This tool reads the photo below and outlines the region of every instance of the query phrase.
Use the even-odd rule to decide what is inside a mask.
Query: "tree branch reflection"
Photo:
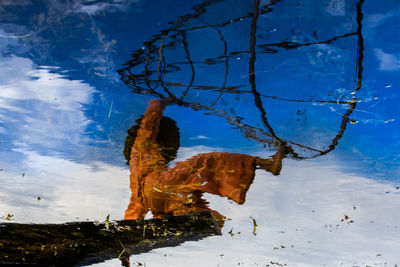
[[[204,111],[213,115],[225,118],[228,123],[241,130],[244,136],[272,146],[278,149],[280,144],[286,143],[292,145],[293,153],[289,156],[299,159],[314,158],[328,153],[335,149],[343,135],[357,102],[355,94],[362,86],[363,43],[362,28],[362,10],[363,0],[349,2],[348,17],[354,16],[353,20],[343,21],[343,28],[353,28],[345,24],[352,21],[357,29],[349,32],[338,31],[338,35],[326,36],[310,41],[306,35],[302,41],[288,35],[279,41],[266,34],[257,35],[257,30],[262,29],[257,18],[270,14],[275,17],[275,9],[284,7],[285,1],[275,0],[263,5],[257,0],[251,3],[242,1],[243,11],[233,14],[226,12],[219,17],[212,16],[214,12],[223,12],[226,7],[231,4],[228,0],[211,0],[194,7],[195,12],[182,16],[176,21],[171,22],[171,27],[162,31],[144,44],[143,48],[134,52],[124,68],[119,70],[122,81],[137,94],[148,94],[167,101],[169,103]],[[357,54],[355,66],[355,86],[348,84],[346,90],[354,92],[338,99],[329,99],[330,93],[319,99],[310,97],[306,98],[289,97],[270,94],[266,84],[258,83],[256,79],[264,79],[262,74],[255,76],[265,71],[257,71],[256,60],[264,61],[268,55],[290,52],[300,56],[303,50],[331,45],[344,50],[357,46]],[[318,147],[295,141],[280,134],[276,125],[271,124],[271,111],[266,104],[267,100],[297,103],[326,104],[336,105],[340,108],[348,106],[343,114],[337,132],[328,144]],[[210,47],[221,50],[219,55],[212,52],[205,54],[195,41],[194,36],[200,36],[204,33],[213,37]],[[244,105],[235,101],[252,96],[254,100],[254,109],[251,114],[241,117],[236,115],[235,106]],[[239,59],[248,57],[248,69],[249,85],[242,84],[243,79],[237,80],[235,71],[245,68]],[[234,38],[235,29],[247,29],[248,44],[244,45],[247,39],[239,40]],[[203,69],[209,68],[210,74],[215,70],[214,66],[220,69],[219,80],[210,80]],[[263,123],[262,127],[249,123],[247,116],[257,117],[257,113]],[[302,15],[311,20],[313,15],[306,10]],[[206,100],[198,100],[199,94],[207,95]],[[329,88],[315,88],[315,91],[329,91]],[[342,64],[350,64],[344,55]],[[337,66],[338,79],[343,74]],[[188,82],[183,81],[183,77],[188,77]],[[293,25],[292,33],[298,25]],[[240,47],[236,42],[243,42]]]

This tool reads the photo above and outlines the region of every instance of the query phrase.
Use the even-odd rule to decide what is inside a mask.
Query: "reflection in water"
[[[324,5],[301,4],[294,1],[289,2],[277,0],[267,2],[256,0],[252,1],[240,1],[240,11],[228,1],[206,1],[194,8],[195,12],[181,17],[176,21],[170,22],[173,26],[156,35],[140,49],[135,51],[124,69],[119,70],[122,79],[135,93],[152,95],[178,105],[206,111],[211,114],[223,117],[230,123],[242,131],[243,135],[276,148],[282,143],[287,143],[294,147],[292,157],[300,159],[316,157],[326,154],[335,149],[343,135],[349,122],[356,123],[350,116],[355,109],[358,101],[356,94],[362,87],[364,43],[362,33],[362,7],[364,0],[350,1],[336,10],[332,8],[323,9]],[[311,140],[307,137],[297,140],[303,134],[296,128],[297,136],[289,129],[284,129],[285,124],[280,111],[286,108],[288,113],[292,110],[299,115],[304,107],[314,113],[313,134],[318,130],[325,136],[324,140]],[[343,110],[340,120],[325,112],[316,111],[316,105],[328,107],[330,111]],[[298,6],[290,10],[285,9],[282,18],[278,13],[287,6]],[[264,25],[277,25],[278,29],[266,30]],[[318,25],[318,22],[324,23],[324,29],[307,25]],[[290,67],[280,67],[290,60]],[[253,120],[256,113],[260,121]],[[284,27],[291,24],[290,30]],[[329,132],[324,132],[327,128],[331,128]],[[266,86],[277,88],[262,88]],[[277,65],[271,68],[271,64]]]
[[[398,1],[328,0],[315,1],[293,0],[210,0],[198,5],[188,14],[189,7],[204,0],[168,1],[117,0],[80,1],[43,0],[39,1],[0,1],[0,126],[2,148],[0,152],[0,218],[13,219],[17,222],[63,222],[73,220],[121,218],[130,193],[127,176],[130,170],[124,166],[121,153],[125,132],[145,109],[146,102],[151,98],[161,99],[167,107],[168,116],[179,122],[180,133],[173,120],[165,117],[160,119],[158,133],[153,128],[140,146],[132,149],[139,132],[150,119],[139,119],[136,126],[130,129],[125,152],[127,158],[136,153],[138,168],[132,168],[132,201],[126,217],[141,217],[150,211],[156,217],[202,210],[210,210],[224,227],[222,236],[185,244],[178,248],[159,250],[139,256],[152,266],[187,266],[188,254],[191,259],[190,265],[207,266],[266,265],[272,262],[321,266],[358,265],[398,264],[399,217],[396,212],[400,202],[398,183],[399,172],[398,75],[399,68],[398,35],[394,34],[399,17]],[[127,60],[128,49],[139,48],[119,75],[135,94],[128,93],[114,68]],[[306,161],[286,160],[278,178],[256,167],[278,174],[282,157],[303,158],[326,156]],[[273,159],[257,158],[265,154],[264,144],[277,153]],[[392,180],[394,186],[377,182],[381,176]],[[253,235],[252,217],[257,221],[257,236]],[[206,134],[209,139],[194,140],[189,137]],[[177,20],[166,26],[173,16],[182,15]],[[354,223],[342,221],[346,213]],[[242,153],[206,153],[211,151],[225,151]],[[187,150],[195,157],[186,160]],[[177,164],[172,165],[179,149]],[[212,257],[213,252],[225,257]],[[367,174],[372,180],[361,178]]]
[[[280,18],[276,15],[284,6],[280,0],[266,2],[255,1],[239,1],[241,10],[237,10],[229,1],[206,1],[194,8],[195,12],[181,17],[178,21],[170,22],[173,26],[156,35],[140,49],[135,51],[124,69],[119,70],[122,79],[135,93],[152,95],[162,100],[151,100],[140,126],[132,127],[133,137],[128,137],[124,153],[130,155],[130,183],[132,194],[130,203],[125,215],[126,220],[144,218],[149,210],[157,218],[168,214],[179,215],[194,211],[210,210],[222,226],[224,216],[207,207],[207,202],[201,197],[204,192],[228,198],[239,204],[244,204],[246,194],[254,178],[256,165],[276,175],[280,174],[282,158],[286,156],[299,159],[312,158],[324,155],[334,150],[345,131],[357,103],[356,93],[362,88],[363,57],[362,14],[363,0],[352,1],[343,12],[348,16],[328,16],[323,20],[328,31],[299,25],[297,20],[302,20],[305,25],[317,23],[318,16],[301,17],[304,10],[321,14],[320,6],[306,6],[287,12],[288,17]],[[273,158],[267,159],[241,154],[212,152],[197,155],[170,168],[166,166],[176,153],[167,154],[157,137],[162,117],[162,111],[167,103],[206,111],[210,114],[220,116],[242,131],[243,135],[268,145],[277,151]],[[298,116],[306,113],[300,109],[305,103],[307,110],[315,109],[315,104],[326,105],[333,111],[337,106],[344,110],[341,119],[332,119],[330,114],[321,123],[320,113],[314,112],[317,119],[312,131],[322,128],[323,136],[328,136],[323,131],[330,127],[330,137],[316,144],[308,144],[310,137],[294,141],[301,129],[296,129],[295,133],[285,130],[280,119],[282,109],[295,110]],[[292,65],[302,66],[298,75],[296,69],[291,71],[278,69],[285,61],[269,71],[265,71],[266,66],[278,63],[284,57],[290,58]],[[262,28],[266,23],[278,25],[294,25],[289,31],[282,27],[277,34]],[[171,139],[175,141],[174,151],[179,147],[177,128]],[[262,88],[269,85],[282,88],[277,90]],[[306,88],[297,92],[292,88],[300,85]],[[286,102],[278,105],[270,101]],[[337,126],[326,127],[327,122]],[[277,95],[271,95],[269,91],[276,91]],[[310,81],[303,81],[307,74]],[[259,120],[255,120],[254,114],[258,114]],[[317,83],[317,88],[309,86]],[[283,19],[294,20],[289,23]],[[263,19],[262,27],[258,24]],[[127,148],[133,143],[132,149]]]
[[[17,264],[47,266],[80,266],[87,265],[113,258],[120,258],[123,264],[129,262],[129,255],[146,252],[159,247],[174,246],[189,240],[195,241],[211,235],[219,235],[220,231],[210,213],[197,213],[184,216],[176,216],[161,220],[116,221],[110,222],[107,217],[106,222],[78,222],[62,224],[28,224],[8,223],[0,225],[0,264]]]
[[[125,213],[125,219],[143,219],[149,210],[155,218],[160,218],[166,215],[183,215],[191,212],[210,211],[222,227],[224,217],[216,211],[209,209],[206,202],[202,197],[203,192],[226,197],[239,204],[243,204],[248,190],[254,179],[256,166],[276,175],[280,173],[282,166],[282,160],[289,151],[285,145],[281,145],[277,153],[271,159],[265,159],[248,155],[233,153],[224,153],[216,152],[199,154],[185,161],[177,162],[175,166],[170,168],[166,166],[171,159],[171,153],[165,153],[164,150],[175,150],[179,147],[160,147],[160,123],[162,119],[165,102],[161,100],[150,100],[145,114],[137,131],[131,151],[129,163],[131,172],[130,183],[132,194],[128,208]],[[164,132],[165,140],[179,138],[176,126],[167,135]],[[131,143],[128,138],[127,146]]]

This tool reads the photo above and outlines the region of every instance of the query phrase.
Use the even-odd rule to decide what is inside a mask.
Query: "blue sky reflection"
[[[56,1],[2,0],[0,8],[0,222],[6,221],[7,214],[14,214],[13,221],[42,223],[81,220],[104,220],[109,213],[112,219],[122,219],[129,200],[129,169],[122,153],[126,132],[145,111],[147,101],[156,96],[135,94],[120,78],[118,71],[131,59],[132,52],[144,56],[153,53],[153,57],[134,66],[135,75],[145,71],[145,67],[156,69],[163,64],[172,71],[164,73],[169,86],[177,96],[190,88],[185,100],[189,103],[211,104],[212,108],[195,110],[187,105],[171,105],[166,108],[165,115],[176,120],[180,131],[181,142],[177,162],[200,153],[215,151],[235,152],[264,157],[274,154],[274,142],[261,142],[245,137],[244,131],[233,127],[224,116],[228,115],[256,128],[265,130],[259,110],[255,107],[249,77],[253,74],[269,122],[278,137],[321,150],[327,149],[340,130],[341,124],[352,100],[357,104],[335,149],[325,155],[313,159],[299,160],[285,158],[281,175],[277,177],[259,170],[242,206],[216,196],[207,195],[211,208],[230,218],[223,229],[223,236],[183,244],[176,248],[164,248],[136,256],[132,260],[156,266],[185,266],[188,250],[193,260],[190,266],[231,266],[242,262],[248,265],[276,262],[294,265],[334,266],[343,262],[348,265],[399,264],[400,259],[396,249],[400,239],[398,208],[400,204],[400,111],[399,107],[400,37],[397,30],[400,23],[400,5],[397,0],[377,1],[364,0],[362,24],[356,25],[356,0],[290,1],[274,1],[270,12],[260,13],[256,30],[255,73],[249,74],[250,42],[253,2],[234,0],[212,2],[198,18],[185,20],[181,25],[169,23],[179,16],[198,12],[191,8],[203,1],[122,0],[102,1]],[[362,25],[363,55],[362,87],[355,93],[359,41],[355,32]],[[152,51],[149,42],[153,37],[156,48],[171,41],[170,47],[165,48],[163,61],[159,61],[159,50]],[[196,67],[196,75],[189,64],[178,65],[188,59],[187,51],[192,51],[191,64]],[[297,147],[296,152],[307,157],[316,151]],[[151,86],[157,85],[162,89],[157,72],[153,72]],[[252,233],[251,216],[257,220],[257,236]],[[184,30],[204,26],[185,35],[180,35]],[[220,88],[233,90],[221,97]],[[262,0],[259,6],[270,5],[272,1]],[[162,31],[174,26],[183,31]],[[341,221],[346,214],[355,222]],[[104,265],[120,265],[116,259]]]

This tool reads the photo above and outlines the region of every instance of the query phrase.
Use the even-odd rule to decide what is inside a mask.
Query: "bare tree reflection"
[[[194,7],[195,12],[182,16],[176,21],[171,22],[172,27],[162,31],[144,44],[142,48],[134,52],[124,68],[119,70],[122,80],[137,94],[149,94],[161,99],[167,99],[169,103],[205,111],[209,114],[224,117],[228,123],[240,129],[243,135],[276,148],[282,143],[290,144],[293,148],[292,157],[300,159],[321,156],[334,150],[345,131],[351,115],[356,106],[357,100],[355,93],[362,88],[363,39],[362,34],[362,5],[365,0],[349,1],[347,10],[349,19],[341,22],[343,27],[356,30],[329,37],[325,35],[323,40],[316,38],[311,42],[308,37],[296,41],[289,35],[282,36],[282,40],[278,41],[268,35],[263,27],[259,25],[259,17],[274,13],[276,8],[288,1],[272,0],[266,3],[259,0],[249,1],[210,0]],[[292,51],[299,54],[304,48],[332,45],[350,50],[357,46],[357,56],[355,64],[344,56],[343,65],[353,64],[355,69],[353,74],[346,74],[355,76],[354,87],[348,83],[347,89],[353,92],[340,99],[292,98],[270,95],[257,88],[266,84],[257,84],[256,74],[257,74],[256,58],[267,59],[269,55]],[[347,105],[347,110],[343,115],[337,134],[333,136],[330,143],[320,147],[314,147],[296,142],[279,135],[269,121],[268,110],[263,102],[266,99],[297,103],[309,103]],[[236,101],[241,98],[248,98],[253,97],[254,107],[250,117],[257,113],[263,123],[263,127],[247,122],[247,116],[238,116],[235,107],[247,105]],[[216,36],[208,46],[223,52],[216,56],[193,41],[193,35],[206,34]],[[237,80],[235,69],[244,68],[242,63],[238,63],[237,58],[248,58],[248,73],[241,78],[248,78],[249,85],[243,84],[243,79]],[[238,48],[237,42],[245,43],[246,40],[238,40],[231,36],[236,31],[247,31],[249,44],[247,49],[242,45]],[[220,80],[208,79],[207,68],[209,73],[218,70]],[[240,12],[235,10],[228,14],[223,10],[232,5],[241,6]],[[304,16],[316,16],[305,11]],[[199,99],[199,94],[208,96]],[[324,0],[317,5],[323,6]],[[274,14],[281,17],[286,14]],[[338,71],[338,77],[344,74]],[[317,25],[317,29],[325,26]],[[291,1],[293,6],[296,1]]]

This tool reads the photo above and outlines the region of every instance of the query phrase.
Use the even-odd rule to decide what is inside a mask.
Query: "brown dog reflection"
[[[245,203],[245,195],[254,179],[256,167],[262,168],[276,175],[280,173],[282,160],[287,149],[282,145],[277,153],[272,158],[267,159],[236,153],[222,153],[216,152],[199,154],[187,160],[179,162],[172,168],[166,167],[171,155],[160,145],[159,134],[160,122],[163,117],[164,102],[158,100],[150,100],[146,111],[137,130],[130,153],[130,186],[132,193],[128,208],[125,213],[125,219],[143,219],[149,210],[155,218],[160,218],[166,215],[183,215],[191,212],[208,211],[212,213],[221,226],[223,222],[223,216],[216,211],[209,209],[206,201],[201,197],[204,192],[229,198],[239,204]],[[179,141],[179,133],[175,133]]]

